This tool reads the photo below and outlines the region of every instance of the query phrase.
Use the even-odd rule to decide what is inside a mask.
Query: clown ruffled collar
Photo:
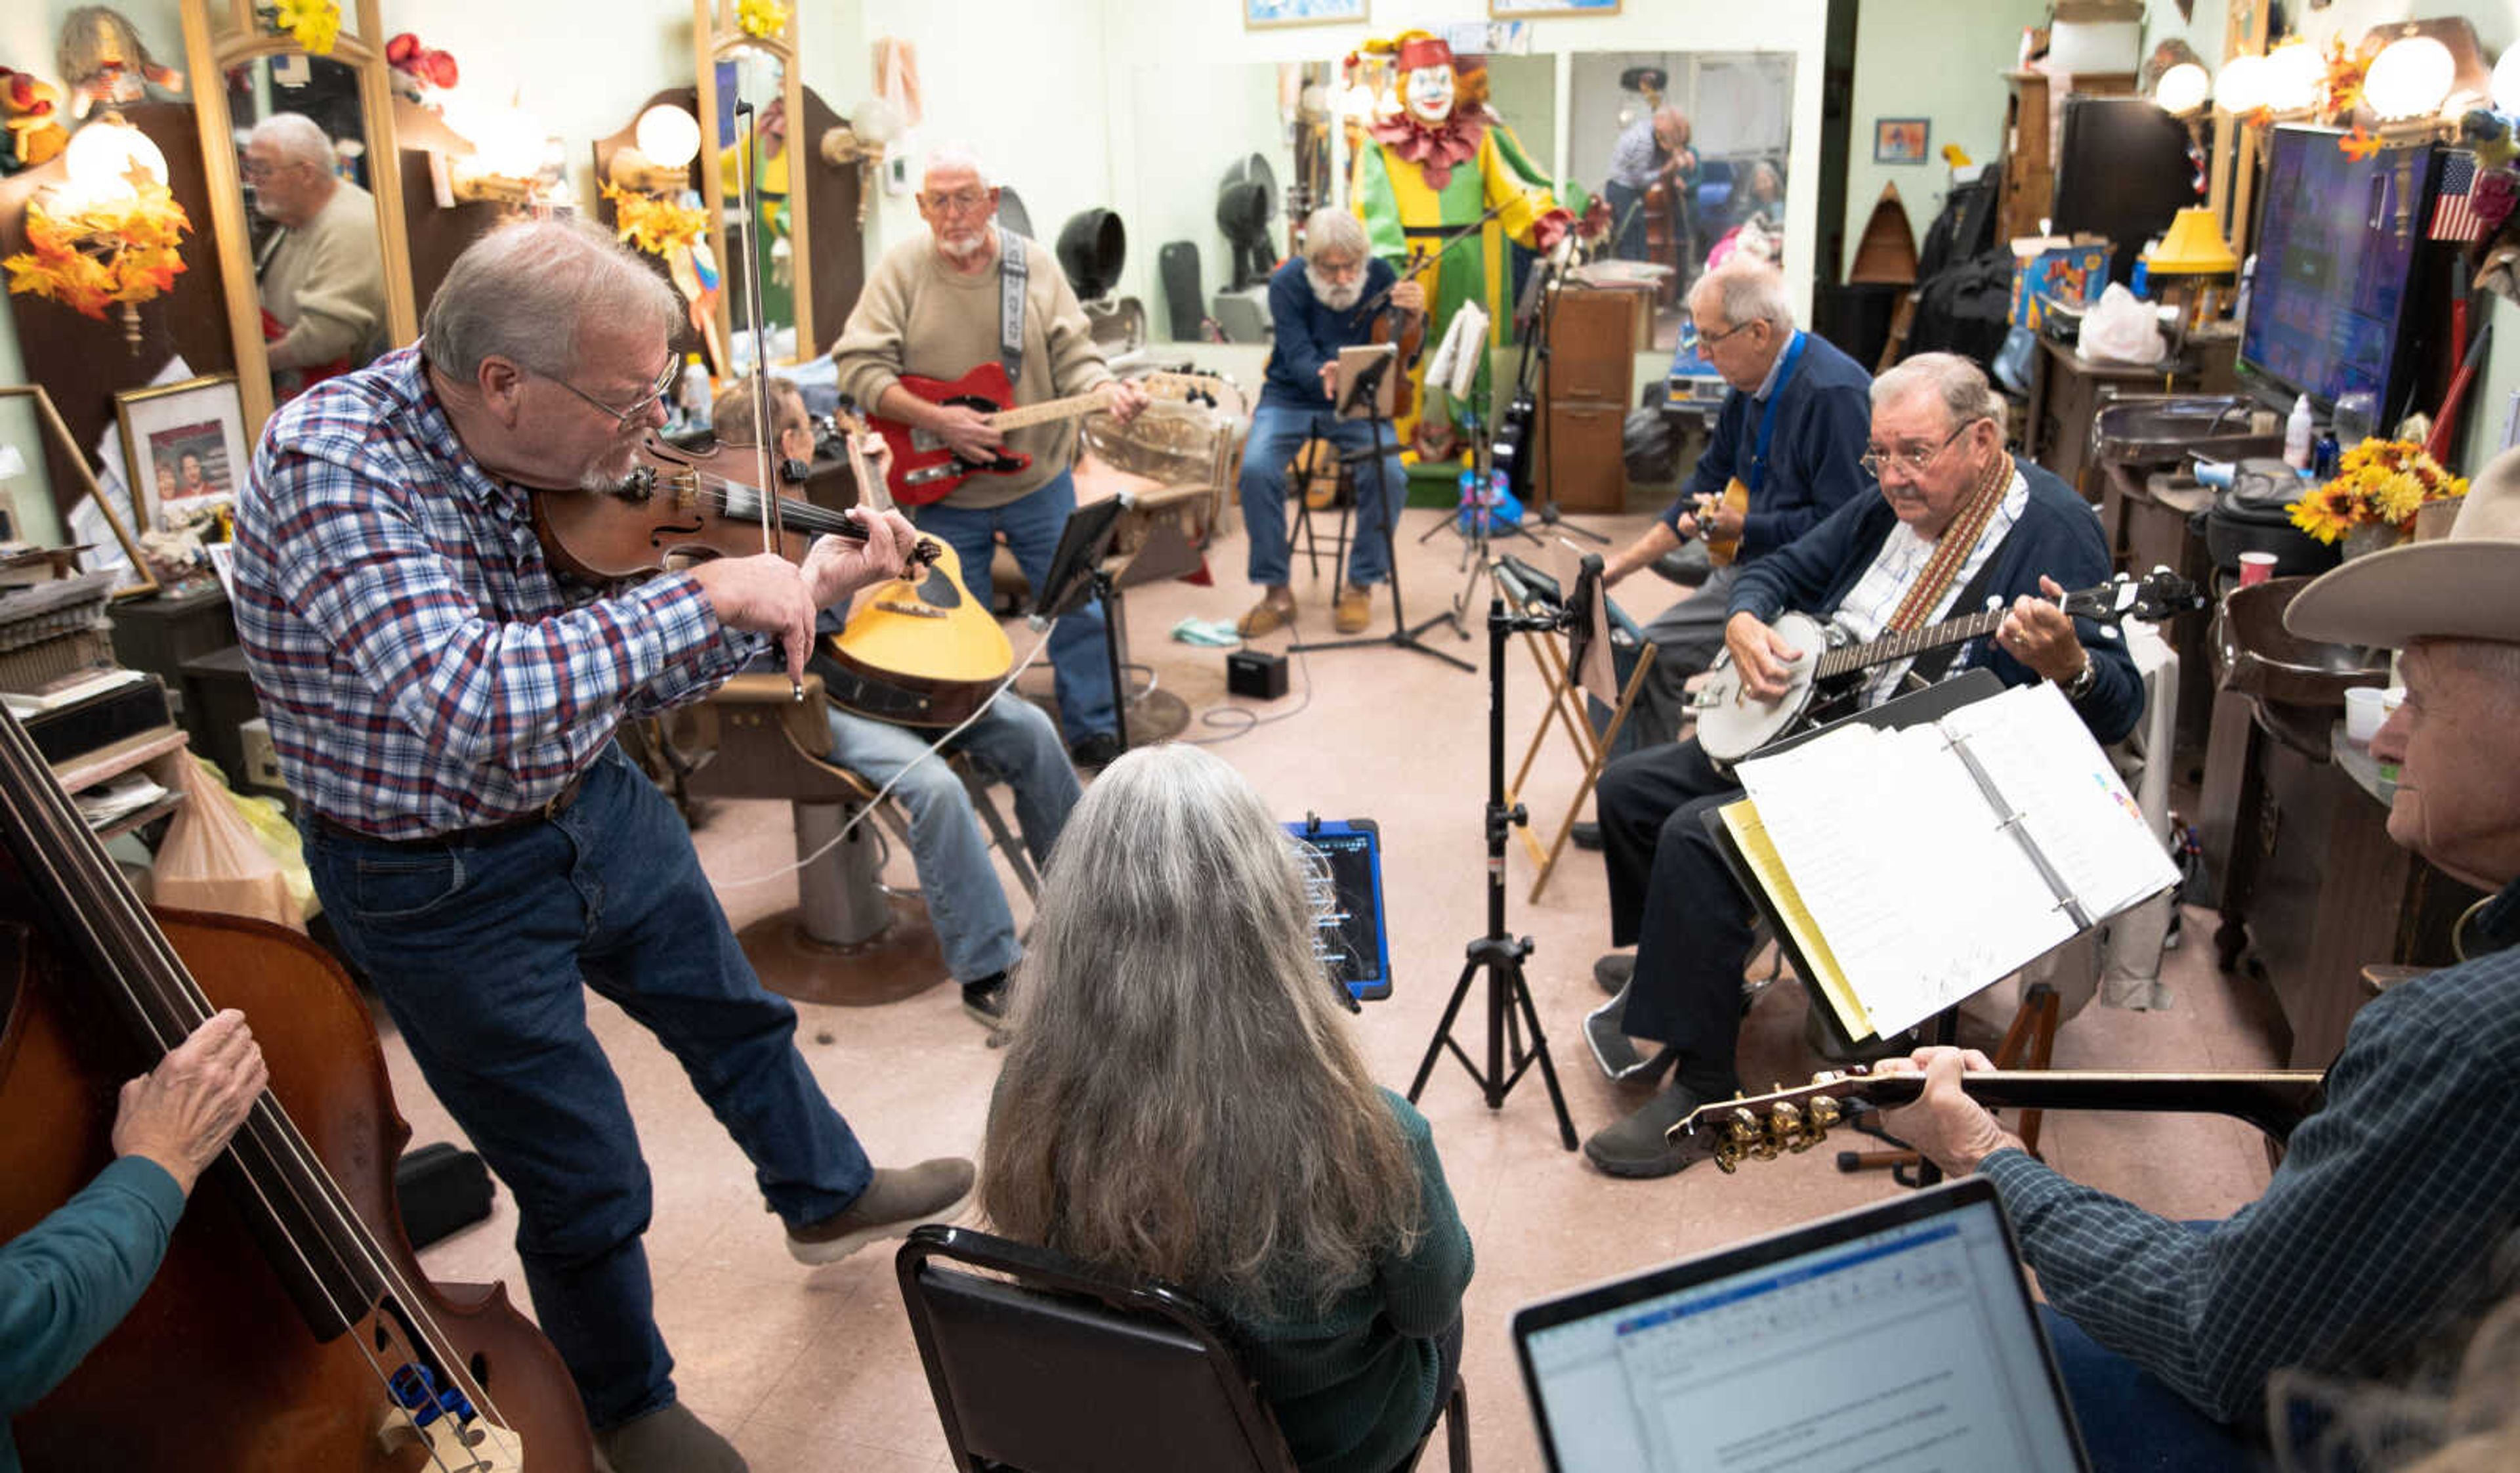
[[[1372,124],[1371,135],[1390,153],[1419,166],[1429,187],[1439,191],[1447,186],[1453,167],[1473,160],[1493,115],[1484,109],[1458,108],[1439,124],[1428,125],[1409,112]]]

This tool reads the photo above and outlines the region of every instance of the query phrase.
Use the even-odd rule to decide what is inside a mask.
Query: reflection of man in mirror
[[[282,113],[264,119],[253,127],[245,150],[244,171],[256,210],[279,225],[256,265],[272,370],[298,372],[305,383],[363,365],[382,349],[386,324],[382,264],[375,204],[368,191],[336,175],[334,145],[319,125],[301,115]]]
[[[1691,129],[1686,115],[1676,107],[1664,106],[1635,120],[1620,133],[1611,151],[1604,176],[1603,195],[1612,211],[1613,254],[1621,259],[1648,260],[1647,191],[1658,184],[1674,194],[1666,206],[1668,226],[1678,227],[1681,206],[1695,177],[1697,160],[1689,145]]]

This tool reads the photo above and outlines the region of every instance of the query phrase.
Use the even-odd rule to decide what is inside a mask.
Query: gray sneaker
[[[905,1170],[877,1169],[868,1187],[847,1210],[805,1227],[788,1227],[787,1238],[789,1253],[800,1263],[815,1266],[838,1261],[871,1242],[905,1235],[916,1224],[952,1218],[968,1202],[975,1178],[973,1163],[962,1158],[937,1158]]]
[[[1584,1145],[1584,1152],[1599,1170],[1610,1175],[1634,1178],[1658,1177],[1676,1174],[1689,1163],[1686,1155],[1666,1139],[1666,1131],[1696,1109],[1700,1102],[1695,1092],[1676,1083],[1659,1090],[1630,1116],[1595,1133]]]
[[[736,1449],[678,1401],[596,1435],[599,1462],[614,1473],[748,1473],[748,1464]]]
[[[1624,984],[1610,1000],[1585,1017],[1584,1035],[1598,1065],[1607,1078],[1615,1082],[1648,1082],[1671,1058],[1666,1050],[1648,1056],[1623,1032],[1622,1023],[1627,1003],[1627,990]]]

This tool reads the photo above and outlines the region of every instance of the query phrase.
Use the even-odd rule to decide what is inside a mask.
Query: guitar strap
[[[1924,570],[1895,610],[1883,632],[1907,633],[1921,625],[1937,606],[1979,540],[2009,488],[2015,462],[2008,453],[2001,455],[1975,495],[1945,531]]]
[[[1001,274],[1001,361],[1011,385],[1019,384],[1021,376],[1028,272],[1028,264],[1023,238],[1004,226],[999,227]]]

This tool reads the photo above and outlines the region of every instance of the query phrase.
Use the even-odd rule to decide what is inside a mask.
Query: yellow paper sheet
[[[1732,836],[1750,872],[1771,899],[1805,962],[1819,975],[1806,980],[1817,983],[1853,1041],[1859,1041],[1876,1033],[1868,1014],[1857,997],[1795,887],[1751,800],[1745,798],[1720,809],[1724,823]]]

